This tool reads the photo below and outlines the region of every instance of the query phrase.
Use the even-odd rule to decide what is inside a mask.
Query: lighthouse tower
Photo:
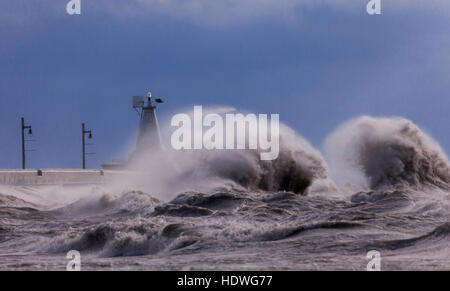
[[[152,97],[151,92],[148,92],[147,96],[132,96],[132,107],[137,111],[140,118],[139,131],[137,139],[135,152],[131,153],[127,161],[118,162],[102,164],[102,169],[123,169],[128,168],[133,165],[133,162],[139,160],[139,157],[141,157],[147,153],[158,151],[162,149],[162,146],[160,130],[156,114],[156,104],[163,103],[162,99]]]
[[[163,103],[162,99],[158,98],[152,98],[151,92],[149,92],[145,98],[142,96],[132,96],[132,104],[133,108],[137,111],[140,117],[139,133],[137,139],[136,148],[134,152],[130,155],[130,160],[133,160],[137,156],[147,153],[151,151],[156,151],[161,150],[162,146],[160,130],[156,114],[156,103]]]
[[[133,107],[138,113],[140,117],[140,122],[135,154],[144,153],[150,150],[160,150],[162,145],[161,140],[161,136],[158,122],[156,114],[156,103],[162,103],[163,101],[158,98],[154,99],[155,105],[153,105],[152,100],[151,92],[148,92],[147,96],[145,101],[143,96],[133,96],[132,103],[133,103]]]

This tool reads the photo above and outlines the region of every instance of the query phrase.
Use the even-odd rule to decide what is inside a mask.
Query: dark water
[[[311,193],[308,197],[288,192],[248,192],[230,187],[215,190],[208,194],[195,192],[181,194],[167,204],[146,193],[138,191],[125,192],[119,195],[101,194],[82,199],[68,205],[49,211],[20,199],[4,195],[0,195],[0,269],[65,270],[68,261],[65,257],[68,250],[78,250],[81,254],[82,269],[107,270],[250,270],[366,270],[366,253],[372,249],[381,252],[381,270],[450,270],[450,247],[449,196],[435,188],[434,199],[425,199],[427,193],[393,191],[361,193],[350,197],[337,197],[324,193]],[[18,188],[14,191],[24,191],[29,189]],[[49,191],[46,189],[34,189],[34,191]]]

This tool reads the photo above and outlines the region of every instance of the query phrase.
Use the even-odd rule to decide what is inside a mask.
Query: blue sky
[[[82,15],[70,17],[65,11],[66,0],[5,0],[0,3],[0,168],[20,168],[20,116],[33,125],[36,141],[28,145],[38,151],[28,153],[28,166],[35,168],[80,168],[80,126],[83,121],[94,131],[94,144],[90,150],[98,154],[88,157],[88,166],[95,169],[100,163],[124,156],[134,143],[138,119],[130,104],[131,95],[145,94],[147,88],[167,101],[158,109],[161,122],[167,122],[172,114],[194,105],[225,105],[257,113],[280,113],[280,118],[319,149],[328,134],[345,120],[364,114],[379,116],[402,116],[412,120],[427,131],[440,142],[446,152],[450,152],[449,114],[450,108],[450,40],[448,30],[450,22],[450,0],[382,0],[382,15],[370,16],[365,12],[366,0],[277,0],[128,0],[82,0]]]

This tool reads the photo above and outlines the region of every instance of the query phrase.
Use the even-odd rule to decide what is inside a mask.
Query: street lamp
[[[28,129],[28,135],[31,136],[32,136],[32,129],[31,125],[25,125],[24,117],[22,117],[21,120],[21,129],[22,147],[22,169],[25,169],[26,167],[26,162],[25,151],[26,153],[25,144],[25,130]]]
[[[92,132],[91,130],[86,130],[85,127],[85,123],[82,123],[82,169],[86,169],[86,153],[85,149],[86,145],[85,139],[85,135],[88,134],[88,138],[90,141],[93,137]]]

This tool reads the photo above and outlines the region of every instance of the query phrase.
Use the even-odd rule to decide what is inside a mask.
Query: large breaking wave
[[[132,167],[145,174],[145,179],[140,179],[139,184],[147,183],[148,187],[143,188],[155,190],[170,196],[190,189],[194,190],[205,191],[229,184],[251,190],[278,191],[289,191],[299,194],[306,195],[314,180],[327,178],[327,166],[320,152],[312,147],[310,143],[298,135],[291,129],[284,125],[280,125],[280,151],[277,159],[270,161],[261,161],[259,150],[194,150],[176,151],[169,149],[158,152],[153,152],[143,155]]]
[[[341,180],[345,179],[354,180],[358,178],[358,173],[362,173],[369,187],[373,189],[378,189],[388,186],[403,186],[417,188],[426,185],[435,186],[446,189],[450,188],[450,165],[447,157],[439,144],[412,122],[403,118],[376,118],[364,116],[350,121],[338,128],[326,141],[325,146],[327,159],[334,176]]]

